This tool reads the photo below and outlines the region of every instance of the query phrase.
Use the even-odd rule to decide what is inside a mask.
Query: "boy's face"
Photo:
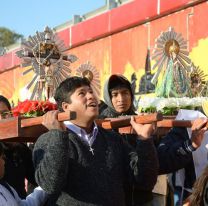
[[[5,155],[0,155],[0,179],[2,179],[4,175],[5,171],[5,160],[3,159],[5,159],[4,156]]]
[[[75,111],[76,113],[76,120],[72,121],[75,123],[83,122],[94,121],[94,120],[98,115],[98,102],[95,96],[91,87],[87,86],[82,86],[78,88],[77,88],[71,96],[70,99],[71,99],[71,103],[62,103],[62,107],[64,111]]]
[[[0,102],[0,120],[3,119],[5,119],[11,116],[9,110],[9,109],[5,103],[4,102]]]
[[[111,100],[114,108],[118,113],[122,113],[127,112],[130,108],[132,104],[131,95],[130,91],[128,90],[130,89],[124,88],[119,88],[117,89],[113,89],[111,92]]]

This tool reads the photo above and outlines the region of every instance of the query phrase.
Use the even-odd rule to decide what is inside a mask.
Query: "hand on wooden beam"
[[[132,115],[131,120],[130,122],[133,128],[139,137],[139,139],[144,140],[149,139],[153,134],[155,130],[155,124],[153,123],[144,124],[136,123],[136,122],[133,116]]]
[[[195,149],[199,147],[201,144],[203,140],[205,131],[208,129],[207,127],[208,121],[208,119],[203,118],[199,118],[193,121],[193,123],[192,128],[191,126],[192,134],[191,138],[192,144],[192,145]]]
[[[49,111],[45,114],[42,117],[42,125],[43,125],[49,130],[55,129],[59,130],[66,131],[66,127],[63,122],[58,120],[58,112],[59,114],[58,110],[52,110],[54,111]]]

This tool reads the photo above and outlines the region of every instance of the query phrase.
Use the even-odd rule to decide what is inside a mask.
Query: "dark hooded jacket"
[[[177,171],[178,169],[185,168],[186,177],[185,186],[191,188],[195,179],[195,174],[193,164],[192,152],[191,145],[186,128],[173,128],[159,143],[157,147],[157,151],[159,162],[159,169],[158,174],[165,174]],[[130,82],[126,78],[121,75],[112,75],[106,82],[104,88],[104,100],[108,107],[100,114],[100,118],[112,118],[124,115],[132,115],[136,114],[135,109],[133,103],[134,98]],[[112,104],[111,99],[110,88],[113,86],[112,81],[114,85],[120,81],[126,84],[126,88],[128,88],[131,93],[132,99],[132,104],[130,108],[127,112],[121,114],[116,112]],[[134,200],[134,205],[142,205],[152,199],[152,192],[144,190],[144,191],[139,190],[135,187],[133,194]],[[133,134],[123,135],[124,139],[130,144],[134,146],[136,139],[136,135]],[[127,198],[130,199],[130,197]]]
[[[134,97],[131,86],[130,82],[123,76],[121,75],[111,75],[109,79],[106,82],[104,88],[104,99],[105,103],[109,106],[103,111],[102,111],[99,118],[115,118],[120,116],[129,115],[135,115],[135,109],[133,103]],[[128,111],[124,113],[118,113],[114,108],[112,104],[111,99],[110,89],[115,87],[116,85],[116,89],[118,84],[121,84],[120,88],[126,87],[125,88],[129,89],[131,96],[132,104]],[[133,205],[138,206],[136,205],[140,206],[152,200],[152,194],[151,190],[146,190],[146,188],[144,188],[144,190],[139,189],[138,190],[136,185],[135,184],[134,189],[127,185],[126,186],[125,188],[126,192],[126,205],[129,206]],[[130,145],[134,146],[136,145],[137,135],[135,134],[124,134],[122,135],[125,142],[126,140]],[[149,184],[152,184],[152,189],[153,189],[155,182],[153,183],[150,182]],[[150,161],[150,168],[152,163]],[[133,196],[133,201],[132,199]]]

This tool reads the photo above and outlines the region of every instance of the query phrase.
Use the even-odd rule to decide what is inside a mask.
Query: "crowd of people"
[[[63,81],[56,90],[54,98],[58,106],[58,110],[50,111],[44,115],[42,124],[49,130],[37,139],[32,152],[25,143],[9,142],[0,142],[0,205],[9,205],[64,206],[157,206],[206,205],[208,201],[207,183],[208,171],[206,167],[197,181],[193,163],[193,153],[201,146],[207,127],[208,120],[204,118],[198,118],[194,120],[190,133],[184,128],[173,128],[163,137],[158,142],[157,129],[154,123],[146,124],[139,124],[135,122],[134,117],[137,113],[134,104],[134,96],[130,82],[123,75],[111,75],[107,80],[104,87],[103,101],[98,101],[88,79],[79,77],[71,77]],[[158,175],[172,173],[172,179],[176,178],[175,173],[184,167],[186,180],[182,189],[171,183],[169,197],[154,192],[154,187],[157,182]],[[131,115],[132,134],[121,134],[115,129],[107,130],[102,128],[95,123],[96,119],[114,118],[126,115]],[[0,95],[0,119],[9,118],[11,114],[11,107],[8,100]],[[76,112],[76,119],[63,122],[58,121],[58,112],[71,111]],[[25,178],[34,190],[26,192]],[[178,201],[173,201],[174,192],[180,194]],[[183,187],[193,188],[193,190],[184,192]]]

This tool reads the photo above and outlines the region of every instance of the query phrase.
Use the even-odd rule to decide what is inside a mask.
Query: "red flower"
[[[19,102],[17,106],[12,109],[13,116],[25,116],[29,117],[40,116],[44,114],[48,111],[57,109],[57,105],[52,103],[48,101],[44,101],[30,100],[26,100],[22,102]]]
[[[21,102],[19,105],[19,111],[22,115],[23,114],[30,111],[31,109],[31,102],[28,100],[24,101],[26,102]]]

